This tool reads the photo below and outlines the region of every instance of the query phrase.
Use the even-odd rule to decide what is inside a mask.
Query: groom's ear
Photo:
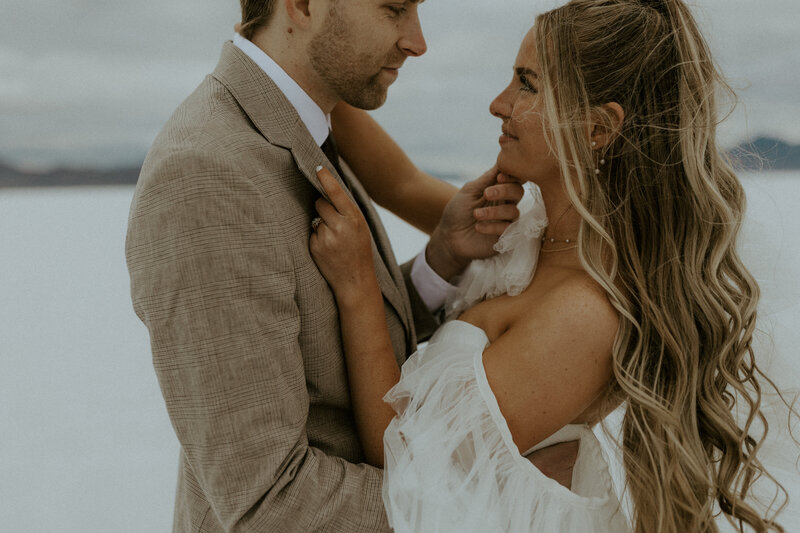
[[[303,29],[307,29],[311,26],[312,14],[320,10],[322,2],[310,0],[283,0],[286,11],[289,18],[294,24]]]

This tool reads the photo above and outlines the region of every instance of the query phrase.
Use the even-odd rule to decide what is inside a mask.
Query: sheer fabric
[[[444,324],[427,345],[404,363],[400,382],[384,398],[399,414],[388,427],[384,437],[385,459],[384,500],[390,523],[396,533],[427,532],[548,532],[597,532],[612,533],[629,531],[614,490],[606,461],[597,439],[588,427],[573,425],[567,426],[529,452],[560,442],[579,440],[579,453],[573,472],[572,491],[547,477],[518,452],[486,377],[481,356],[489,340],[482,330],[466,322],[455,320]]]
[[[384,437],[385,458],[384,501],[391,525],[397,533],[426,532],[586,532],[616,533],[630,531],[613,488],[611,476],[599,442],[588,427],[568,425],[524,455],[559,442],[579,440],[578,458],[573,470],[572,491],[546,476],[518,452],[486,377],[481,356],[489,340],[479,327],[454,319],[443,326],[425,346],[404,364],[400,381],[384,398],[399,414],[388,427]],[[519,295],[530,283],[537,264],[541,236],[548,222],[540,190],[530,183],[519,206],[521,217],[506,230],[496,245],[497,256],[473,263],[449,297],[445,311],[452,317],[482,300],[504,294]]]
[[[495,256],[479,261],[473,261],[453,291],[448,295],[445,307],[446,317],[457,316],[483,299],[492,298],[502,294],[519,295],[530,283],[535,271],[541,245],[541,237],[548,223],[545,207],[539,188],[535,184],[525,183],[525,196],[518,204],[520,215],[518,220],[511,224],[500,237],[494,248],[498,252]]]
[[[534,448],[542,448],[563,441],[580,440],[579,455],[573,471],[572,491],[545,476],[517,450],[483,371],[482,353],[489,341],[482,329],[454,319],[443,326],[426,346],[404,363],[401,380],[385,397],[398,414],[385,433],[385,473],[383,497],[391,525],[397,533],[426,532],[598,532],[611,533],[631,531],[614,490],[603,448],[589,428],[568,425]],[[745,263],[757,278],[763,292],[755,352],[790,399],[796,394],[800,377],[795,361],[800,343],[797,327],[800,308],[797,268],[782,258],[782,249],[764,228],[773,226],[748,219],[739,246]],[[519,205],[521,218],[507,229],[496,244],[497,255],[484,261],[475,261],[446,301],[446,316],[453,317],[482,300],[506,293],[516,296],[526,288],[534,275],[543,233],[548,221],[538,187],[531,184]],[[773,433],[761,453],[761,458],[794,495],[797,488],[797,449],[786,435],[786,408],[769,394],[765,399]],[[782,515],[785,525],[792,523],[797,511],[793,506]]]

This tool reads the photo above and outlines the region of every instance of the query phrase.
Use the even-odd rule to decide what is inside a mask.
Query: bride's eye
[[[520,89],[521,90],[529,92],[536,94],[538,91],[536,87],[531,83],[525,75],[518,76],[522,86]]]

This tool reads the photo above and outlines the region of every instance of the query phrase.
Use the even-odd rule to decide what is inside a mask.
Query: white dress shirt
[[[296,110],[301,120],[305,124],[318,146],[322,145],[329,135],[331,126],[330,115],[324,113],[319,106],[292,77],[265,52],[250,41],[236,33],[232,42],[260,67],[272,80]],[[448,292],[452,286],[435,272],[428,264],[423,250],[415,259],[411,271],[411,280],[420,296],[430,311],[437,311],[444,303]]]
[[[330,115],[324,113],[317,103],[301,88],[293,78],[266,53],[250,41],[244,38],[240,34],[236,33],[233,39],[233,44],[239,48],[251,59],[268,75],[297,111],[300,118],[308,129],[318,146],[322,145],[327,138],[331,127]]]

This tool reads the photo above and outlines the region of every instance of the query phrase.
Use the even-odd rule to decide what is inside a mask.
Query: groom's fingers
[[[481,176],[474,180],[468,183],[468,187],[479,195],[488,187],[496,183],[497,183],[498,171],[497,165],[495,165]]]
[[[486,186],[492,183],[496,182],[499,171],[497,165],[494,165],[475,181],[485,186]]]
[[[484,194],[485,199],[492,202],[499,202],[516,204],[522,199],[524,192],[523,186],[516,182],[509,182],[490,186],[485,189]]]
[[[486,222],[476,222],[475,227],[476,232],[481,234],[500,237],[510,224],[509,222],[491,221]]]
[[[504,204],[482,207],[474,210],[473,216],[477,222],[487,222],[492,221],[507,222],[511,222],[515,220],[519,217],[519,211],[515,203],[513,204]]]
[[[512,183],[523,184],[525,181],[501,172],[499,172],[497,176],[497,183]]]

